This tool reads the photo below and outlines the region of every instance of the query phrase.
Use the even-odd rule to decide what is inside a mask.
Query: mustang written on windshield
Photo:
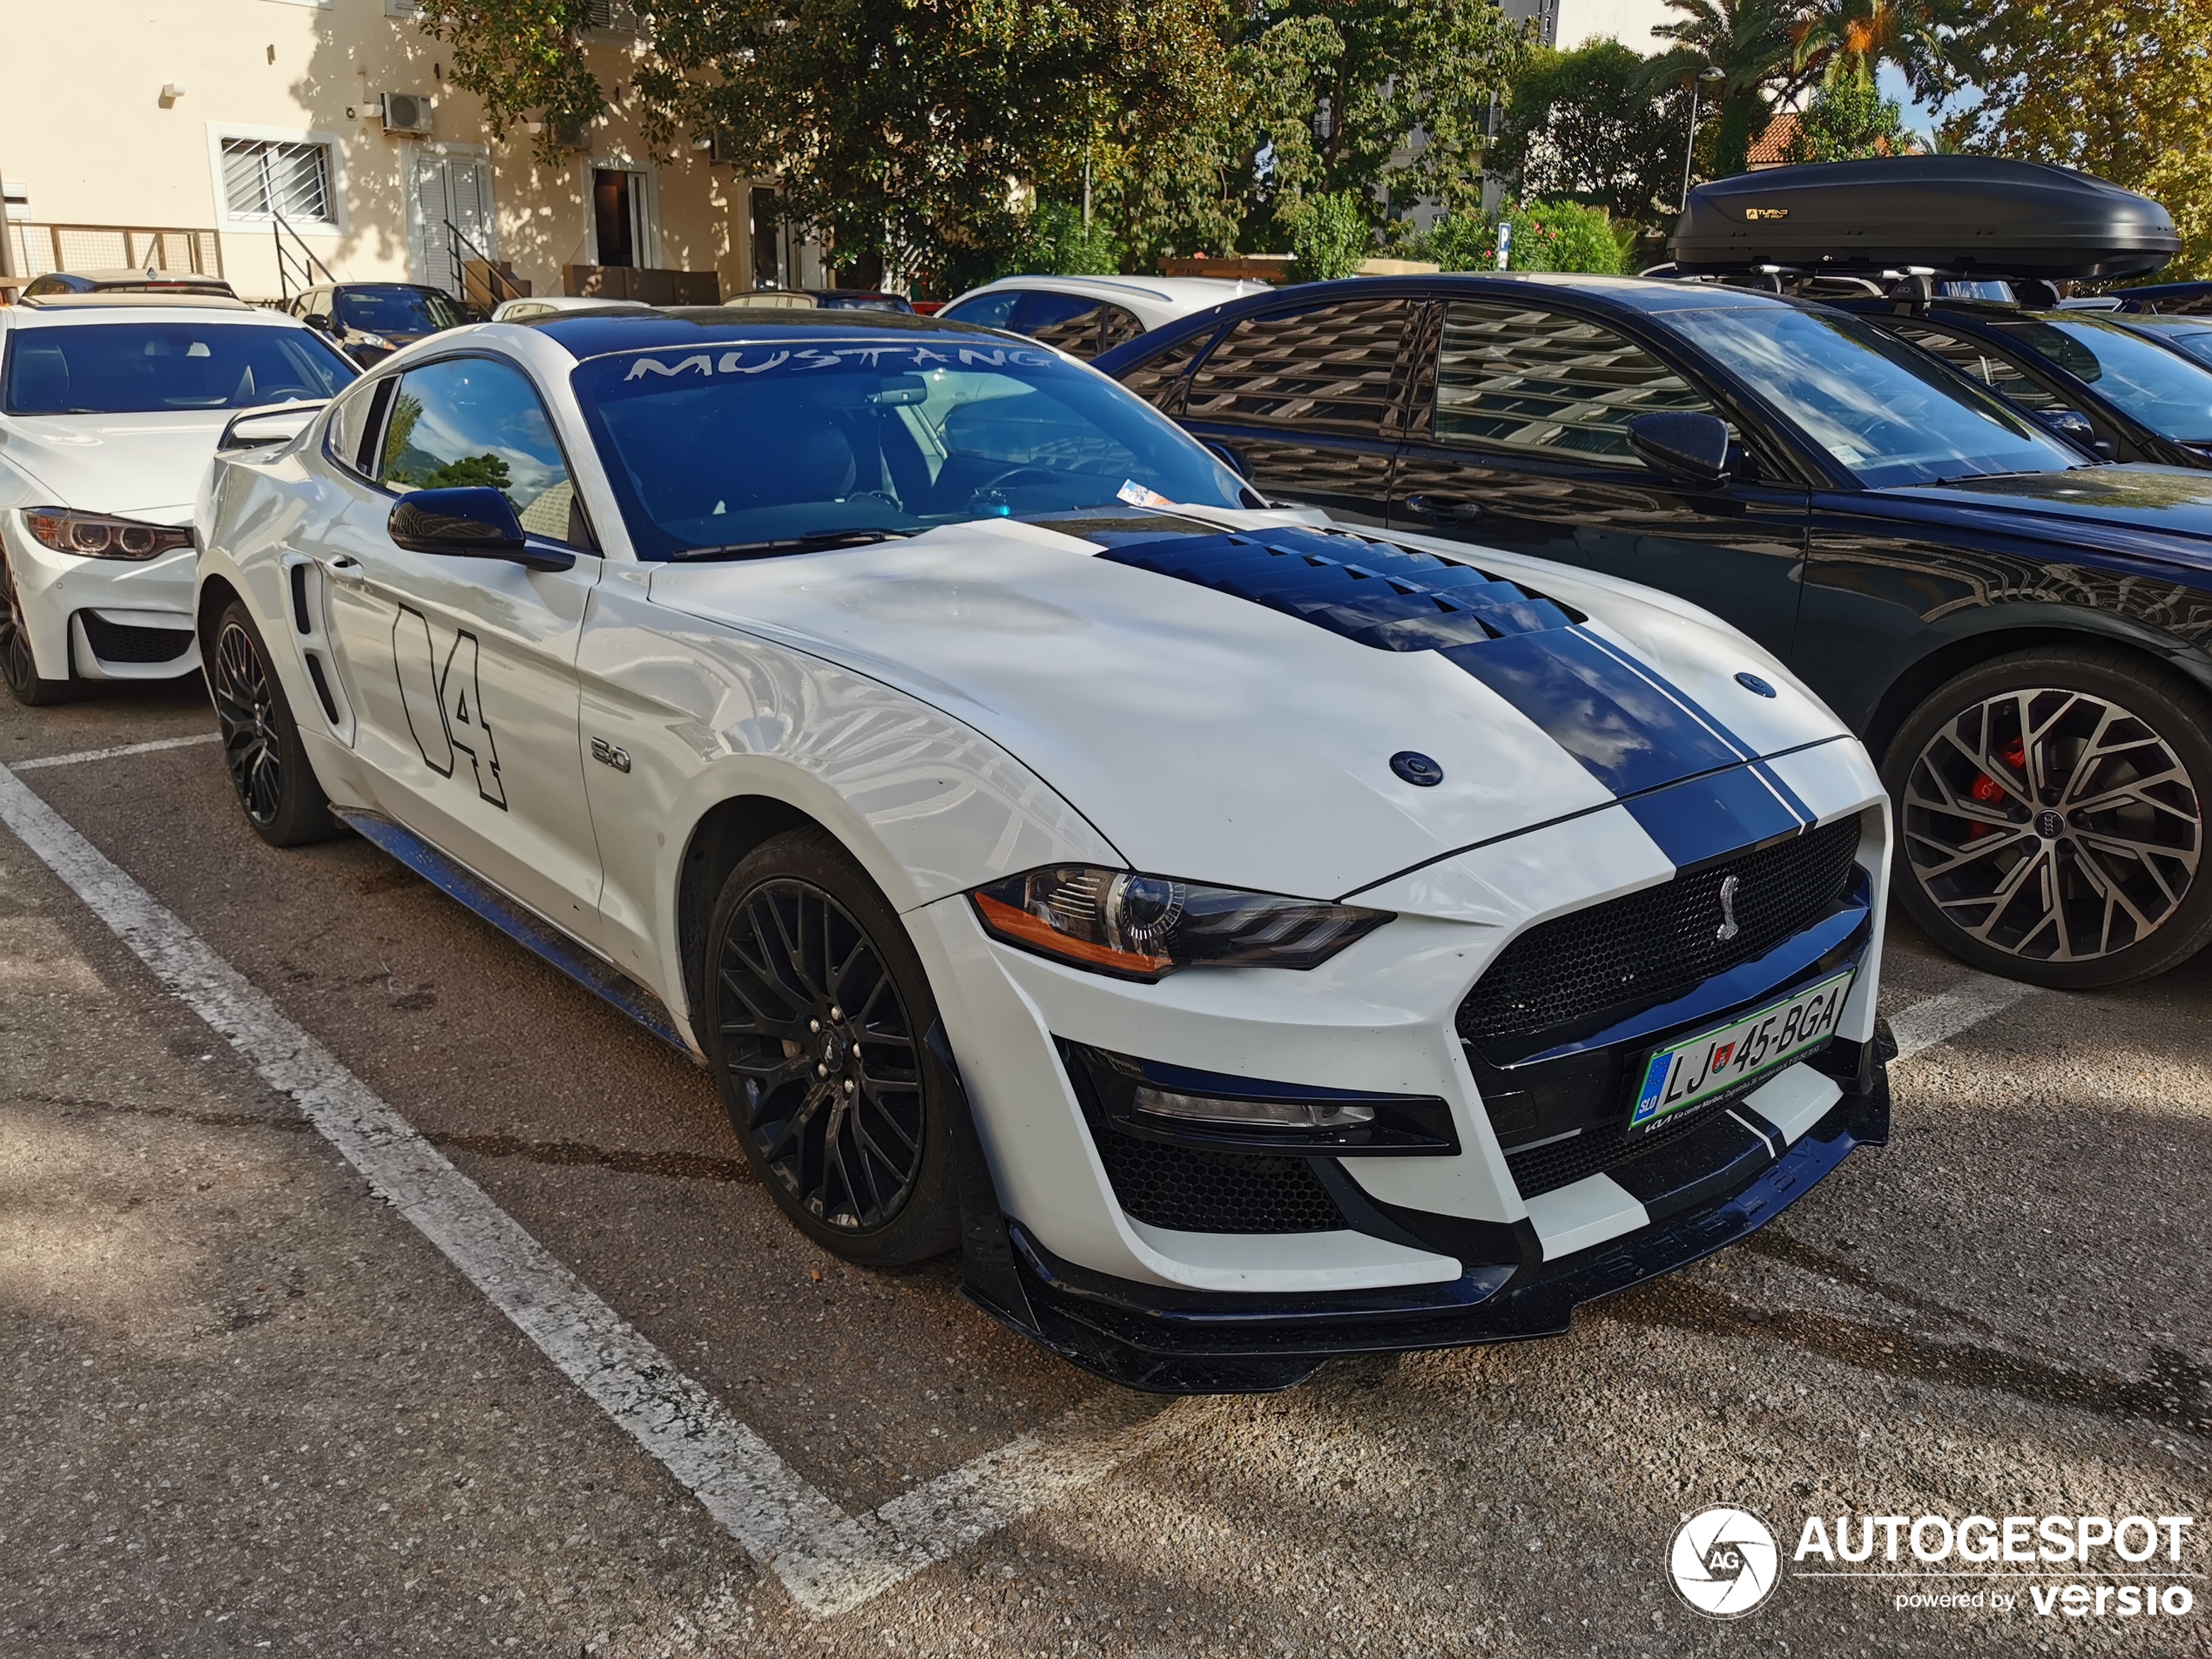
[[[1231,507],[1245,504],[1243,484],[1185,433],[1120,387],[1048,352],[985,341],[969,344],[941,339],[927,342],[718,344],[703,349],[626,354],[585,362],[572,380],[642,556],[665,559],[702,550],[825,545],[846,536],[908,533],[978,517],[1035,515],[1144,501]]]

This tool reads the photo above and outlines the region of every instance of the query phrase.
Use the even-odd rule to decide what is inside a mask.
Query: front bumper
[[[1756,1231],[1811,1190],[1858,1146],[1885,1144],[1891,1132],[1886,1037],[1849,1046],[1845,1094],[1806,1134],[1732,1188],[1602,1247],[1547,1262],[1525,1229],[1520,1260],[1474,1264],[1449,1284],[1331,1295],[1215,1297],[1110,1278],[1055,1258],[1018,1224],[969,1211],[964,1295],[991,1317],[1091,1373],[1130,1388],[1166,1394],[1266,1392],[1295,1386],[1334,1355],[1438,1349],[1564,1334],[1576,1307],[1685,1266]]]
[[[192,619],[196,550],[183,547],[143,563],[84,557],[56,552],[36,542],[23,527],[20,511],[0,512],[0,536],[23,607],[23,617],[38,673],[48,679],[172,679],[198,671],[201,659]]]

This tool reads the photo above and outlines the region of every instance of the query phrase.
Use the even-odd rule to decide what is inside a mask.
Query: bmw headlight
[[[169,551],[195,545],[191,528],[166,526],[53,507],[24,509],[23,520],[29,533],[43,545],[56,551],[84,556],[137,561],[150,559]]]
[[[985,885],[969,895],[984,927],[998,940],[1080,967],[1126,978],[1153,981],[1177,968],[1199,965],[1312,968],[1393,917],[1391,912],[1190,883],[1160,876],[1096,867],[1063,866],[1042,869]]]

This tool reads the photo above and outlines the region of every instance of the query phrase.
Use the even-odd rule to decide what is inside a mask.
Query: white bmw
[[[1443,544],[1354,535],[1264,505],[1198,445],[1123,388],[1057,353],[958,324],[883,314],[706,309],[489,325],[436,337],[381,365],[287,443],[220,457],[202,503],[197,617],[238,794],[254,828],[280,844],[353,826],[711,1067],[748,1159],[793,1223],[829,1251],[878,1265],[961,1249],[969,1296],[992,1315],[1101,1375],[1162,1392],[1282,1386],[1338,1352],[1446,1345],[1563,1331],[1575,1305],[1694,1259],[1762,1224],[1889,1123],[1885,1050],[1874,1015],[1889,840],[1882,788],[1858,742],[1769,655],[1691,605],[1580,571]]]
[[[34,705],[60,700],[85,681],[177,678],[198,671],[199,660],[192,624],[193,503],[224,428],[247,406],[323,401],[356,376],[354,367],[298,320],[215,293],[55,293],[0,309],[0,677],[17,700]]]

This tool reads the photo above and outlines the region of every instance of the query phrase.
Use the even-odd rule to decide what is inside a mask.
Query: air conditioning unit
[[[560,148],[577,151],[587,150],[590,145],[592,123],[588,118],[555,121],[552,125],[554,143]]]
[[[433,99],[429,96],[418,93],[387,92],[383,97],[383,124],[387,132],[428,135],[434,129]]]

